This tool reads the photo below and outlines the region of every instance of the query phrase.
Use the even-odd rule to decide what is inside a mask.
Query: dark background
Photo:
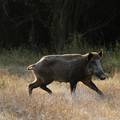
[[[103,46],[107,48],[115,48],[117,43],[119,43],[120,39],[120,9],[119,0],[103,0],[105,1],[97,0],[0,0],[0,48],[11,49],[11,48],[24,47],[29,49],[42,51],[46,49],[51,52],[56,50],[56,48],[60,50],[64,47],[65,44],[70,44],[73,39],[68,39],[70,35],[79,34],[85,39],[79,39],[80,43],[85,42],[92,46]]]

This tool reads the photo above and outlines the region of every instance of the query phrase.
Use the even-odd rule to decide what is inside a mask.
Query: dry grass
[[[29,97],[27,88],[28,84],[32,81],[33,77],[32,75],[26,72],[26,74],[22,75],[15,74],[11,74],[6,70],[2,69],[1,71],[0,69],[0,120],[120,120],[120,82],[119,77],[120,79],[120,74],[116,73],[113,78],[109,78],[108,80],[104,81],[94,81],[99,88],[105,93],[105,98],[102,98],[93,91],[88,88],[82,84],[80,82],[77,87],[76,96],[71,97],[69,87],[69,85],[64,83],[60,84],[56,83],[51,84],[49,87],[53,90],[54,94],[50,96],[45,92],[40,89],[39,88],[33,91],[33,93],[32,97]]]

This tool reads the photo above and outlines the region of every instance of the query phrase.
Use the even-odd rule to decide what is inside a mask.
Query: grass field
[[[11,75],[7,70],[1,69],[0,72],[0,120],[119,120],[120,118],[120,87],[120,80],[119,82],[120,74],[116,73],[113,78],[110,78],[104,81],[94,81],[99,88],[104,92],[106,98],[102,98],[93,91],[88,88],[82,84],[80,82],[77,87],[76,96],[71,96],[70,94],[69,85],[64,83],[60,84],[58,83],[54,83],[49,86],[52,90],[53,90],[54,94],[50,96],[45,92],[40,89],[39,88],[33,91],[33,94],[30,98],[28,95],[27,85],[33,80],[33,76],[31,74],[27,73],[26,74],[21,76],[16,74]]]
[[[29,83],[30,83],[34,80],[33,76],[30,72],[26,71],[26,66],[31,63],[35,62],[38,58],[39,56],[35,57],[34,58],[32,53],[27,57],[26,58],[27,53],[23,55],[15,52],[11,53],[5,54],[1,54],[0,59],[0,120],[120,120],[120,73],[115,71],[113,77],[110,77],[104,81],[96,80],[94,80],[94,83],[104,92],[105,96],[106,97],[102,98],[92,90],[88,88],[81,83],[78,84],[76,92],[76,96],[71,96],[69,86],[69,84],[61,83],[57,83],[55,82],[50,85],[49,86],[53,92],[53,95],[49,95],[45,92],[39,88],[34,90],[32,95],[30,98],[28,95],[28,90],[27,88]],[[118,64],[112,61],[108,61],[114,63],[115,65]]]

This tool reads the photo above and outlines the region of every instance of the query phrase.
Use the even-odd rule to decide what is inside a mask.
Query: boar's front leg
[[[71,94],[75,93],[76,88],[77,84],[77,81],[75,81],[71,80],[70,82],[70,86]]]
[[[81,81],[84,83],[84,84],[95,91],[100,95],[104,95],[102,91],[98,89],[96,85],[90,80]]]

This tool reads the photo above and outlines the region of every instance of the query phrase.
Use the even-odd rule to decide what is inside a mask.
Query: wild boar
[[[87,86],[95,91],[100,95],[103,95],[102,91],[98,89],[94,83],[92,81],[92,76],[95,75],[100,79],[103,80],[106,78],[106,74],[104,72],[102,67],[101,62],[100,63],[103,53],[103,51],[99,51],[101,52],[91,52],[83,55],[79,54],[69,54],[55,55],[51,55],[43,56],[39,61],[34,64],[28,66],[27,68],[28,70],[32,70],[35,77],[35,81],[33,83],[29,84],[29,95],[31,95],[33,89],[39,87],[44,90],[50,94],[53,92],[46,86],[49,84],[53,82],[54,81],[64,82],[68,82],[70,83],[70,87],[71,93],[73,93],[75,92],[77,83],[80,81]]]

